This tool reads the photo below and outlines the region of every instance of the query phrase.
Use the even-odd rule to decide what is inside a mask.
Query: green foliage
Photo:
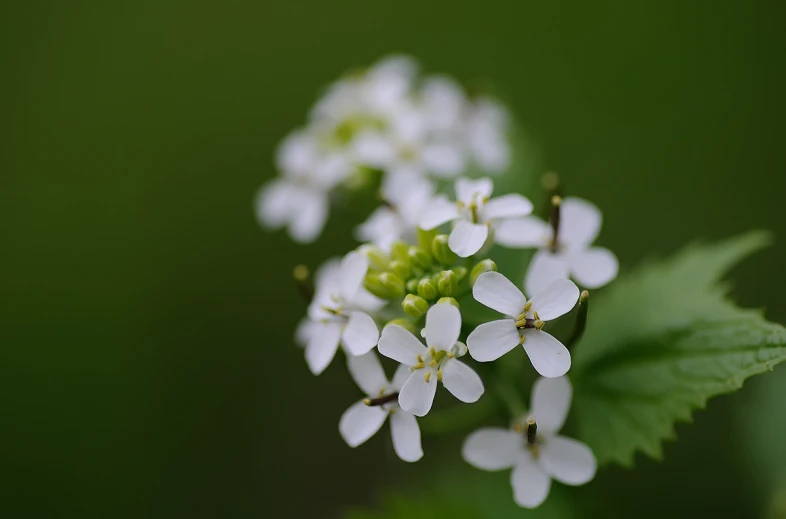
[[[708,398],[739,389],[747,377],[770,370],[778,363],[786,360],[786,328],[767,322],[758,311],[740,309],[726,298],[728,286],[718,281],[727,271],[742,259],[769,242],[765,233],[751,233],[712,245],[692,245],[670,259],[644,266],[615,282],[606,293],[594,300],[585,335],[576,348],[571,376],[574,383],[574,411],[581,439],[591,446],[600,463],[614,462],[630,468],[637,450],[657,459],[662,457],[661,441],[675,438],[674,425],[675,421],[690,421],[692,410],[704,407]]]

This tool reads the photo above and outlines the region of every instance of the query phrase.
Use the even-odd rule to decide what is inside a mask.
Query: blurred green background
[[[282,233],[266,234],[255,223],[251,201],[258,186],[273,174],[272,155],[279,138],[302,122],[320,87],[346,70],[394,51],[414,54],[428,71],[444,71],[470,85],[491,83],[510,100],[513,110],[542,150],[545,167],[561,172],[570,191],[598,202],[607,217],[600,243],[618,252],[624,271],[646,258],[665,254],[692,240],[722,238],[756,227],[774,231],[775,245],[734,271],[735,297],[744,305],[765,308],[770,319],[786,323],[786,301],[782,296],[786,225],[782,203],[786,182],[784,70],[786,63],[786,3],[778,0],[534,2],[528,1],[249,1],[199,2],[144,0],[133,2],[5,2],[0,9],[0,94],[4,132],[0,145],[0,208],[1,256],[0,349],[0,499],[4,517],[334,517],[350,506],[375,505],[400,482],[416,482],[420,469],[391,458],[386,433],[356,451],[345,447],[337,432],[338,416],[358,395],[339,361],[318,378],[311,376],[290,336],[304,309],[288,277],[295,263],[315,264],[352,246],[351,226],[334,218],[319,244],[296,247]],[[785,482],[777,474],[786,464],[786,368],[749,382],[741,393],[716,399],[689,424],[676,427],[681,441],[667,445],[663,464],[640,458],[635,472],[614,468],[603,471],[591,485],[561,495],[576,517],[762,517]],[[427,437],[424,450],[434,452],[442,440]]]

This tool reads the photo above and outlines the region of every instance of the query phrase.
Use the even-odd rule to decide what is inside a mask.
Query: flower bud
[[[429,303],[421,297],[413,294],[408,294],[401,303],[402,307],[406,313],[412,317],[418,318],[426,314],[429,308]]]
[[[409,278],[411,274],[411,270],[408,263],[403,262],[401,261],[395,260],[390,263],[390,270],[399,277],[403,279]]]
[[[440,264],[444,266],[449,266],[455,263],[457,256],[449,247],[448,242],[448,235],[441,234],[435,237],[432,242],[432,253],[434,257],[438,262]]]
[[[364,287],[370,292],[376,296],[385,299],[394,299],[403,296],[405,287],[402,279],[396,275],[390,272],[384,272],[379,274],[375,273],[371,273],[367,274],[364,280]]]
[[[417,293],[418,281],[417,279],[412,279],[408,281],[407,280],[406,288],[408,293]]]
[[[450,296],[454,294],[458,286],[458,280],[456,275],[451,269],[446,271],[442,271],[439,275],[437,283],[437,288],[441,296]]]
[[[467,268],[462,266],[457,266],[459,267],[454,267],[452,270],[456,275],[458,283],[460,283],[466,278],[467,272]]]
[[[408,255],[409,245],[405,242],[397,240],[392,243],[390,255],[391,259],[406,262],[408,261]]]
[[[428,231],[418,228],[417,235],[417,242],[420,247],[428,252],[430,250],[432,242],[434,238],[438,233],[438,229],[433,229]]]
[[[473,268],[470,274],[470,281],[473,286],[478,278],[482,273],[493,271],[497,271],[497,266],[495,262],[489,259],[485,259],[476,264]]]
[[[460,306],[458,302],[455,298],[449,297],[443,297],[438,300],[436,304],[451,304],[456,307]]]
[[[417,333],[417,329],[412,321],[406,318],[398,318],[390,321],[385,324],[385,327],[389,325],[396,325],[401,327],[409,331],[414,334]]]
[[[417,292],[419,296],[427,300],[433,300],[437,298],[439,294],[438,290],[437,285],[428,278],[422,278],[418,283],[417,288]]]
[[[408,259],[414,266],[424,270],[429,269],[432,265],[432,259],[430,255],[423,249],[415,246],[408,247]]]
[[[368,261],[371,269],[382,271],[389,269],[389,256],[381,249],[373,245],[366,244],[359,247],[359,251],[364,254]]]

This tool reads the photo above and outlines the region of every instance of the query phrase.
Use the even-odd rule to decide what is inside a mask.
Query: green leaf
[[[715,244],[690,246],[670,259],[648,265],[617,281],[602,298],[594,299],[585,335],[576,348],[571,376],[575,388],[574,409],[581,439],[591,446],[600,463],[614,462],[629,467],[633,465],[634,454],[639,450],[656,460],[662,457],[661,441],[675,438],[674,422],[690,421],[692,410],[704,407],[709,398],[739,389],[747,377],[770,370],[778,363],[786,360],[786,329],[780,325],[767,322],[758,311],[740,309],[726,298],[728,286],[717,282],[727,271],[742,259],[770,242],[766,233],[756,232]]]

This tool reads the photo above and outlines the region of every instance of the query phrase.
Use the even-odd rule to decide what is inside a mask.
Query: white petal
[[[317,153],[316,142],[313,135],[302,130],[297,130],[286,136],[279,144],[276,150],[276,166],[280,171],[288,173],[293,173],[300,176],[309,174],[314,165]]]
[[[587,246],[595,240],[600,230],[602,222],[602,214],[594,204],[579,198],[569,197],[562,200],[560,207],[560,225],[558,233],[559,241],[566,243],[571,248],[582,248]]]
[[[471,357],[477,361],[482,362],[494,361],[517,346],[520,342],[520,335],[515,325],[515,321],[511,319],[504,319],[481,324],[471,332],[467,339],[467,346]]]
[[[496,225],[495,232],[495,242],[507,247],[520,248],[537,248],[542,247],[550,241],[553,233],[549,225],[542,220],[534,216],[527,216],[522,218],[509,219],[501,221]]]
[[[526,292],[530,297],[542,291],[548,284],[557,279],[566,279],[569,275],[569,267],[567,257],[562,254],[553,254],[548,250],[542,249],[535,253],[528,267],[525,282],[525,288]]]
[[[397,325],[387,325],[383,330],[378,346],[379,352],[383,355],[407,366],[413,366],[418,363],[417,356],[419,355],[423,357],[428,353],[426,347],[413,335],[405,329]]]
[[[347,358],[348,369],[352,378],[361,390],[367,395],[373,398],[374,397],[380,396],[380,391],[387,388],[388,382],[381,364],[375,352],[371,351],[363,355],[349,355]]]
[[[447,222],[458,218],[458,210],[456,205],[443,196],[439,196],[434,198],[430,206],[425,210],[420,222],[420,227],[425,230],[431,230]]]
[[[411,375],[411,372],[408,365],[404,364],[399,364],[398,368],[397,368],[391,381],[391,385],[394,390],[400,391],[403,386]]]
[[[614,279],[617,275],[619,267],[618,261],[615,255],[607,249],[598,247],[594,247],[578,253],[570,255],[570,268],[572,276],[584,287],[590,289],[602,287]]]
[[[482,199],[491,197],[493,189],[493,181],[488,177],[473,180],[463,177],[456,180],[455,186],[456,196],[457,200],[462,202],[467,206],[474,201],[475,198]]]
[[[321,233],[327,219],[328,213],[328,199],[325,193],[318,191],[303,191],[296,197],[296,201],[291,202],[299,209],[293,213],[292,220],[288,228],[290,236],[295,242],[302,243],[309,243],[314,241]]]
[[[324,262],[319,266],[314,275],[315,285],[316,292],[329,292],[338,290],[341,268],[341,259],[334,257]]]
[[[389,413],[378,406],[366,406],[363,401],[359,401],[346,410],[342,415],[339,422],[339,430],[342,437],[350,447],[357,447],[366,441],[380,429]]]
[[[525,338],[523,346],[534,368],[541,376],[550,378],[563,376],[570,369],[571,361],[570,353],[564,345],[545,331],[532,329],[527,329],[522,332]]]
[[[382,169],[387,167],[395,160],[396,152],[394,145],[393,140],[377,133],[365,132],[356,136],[351,143],[353,153],[359,162],[369,166]]]
[[[567,377],[563,376],[555,378],[539,378],[533,386],[531,404],[531,413],[537,423],[538,431],[550,436],[555,434],[562,428],[570,408],[572,397],[572,387]]]
[[[402,236],[402,221],[398,214],[385,206],[378,208],[360,225],[355,228],[355,236],[358,241],[363,242],[372,242],[384,250],[388,251],[393,242]]]
[[[450,304],[442,304],[433,305],[428,311],[426,315],[425,330],[425,337],[427,345],[436,349],[449,351],[455,344],[458,340],[461,329],[461,314],[458,308]]]
[[[556,436],[548,440],[541,450],[541,462],[545,470],[556,480],[569,485],[580,485],[588,482],[594,477],[597,467],[596,459],[588,446],[581,442],[566,437]]]
[[[356,294],[360,288],[368,269],[368,262],[365,256],[356,250],[347,254],[343,259],[341,263],[340,280],[340,285],[341,295],[346,301],[350,301]]]
[[[257,219],[260,224],[269,229],[276,229],[282,227],[289,219],[291,215],[290,195],[293,188],[290,183],[281,179],[275,179],[262,186],[257,193],[255,201]]]
[[[525,197],[519,194],[512,193],[491,199],[482,208],[481,214],[484,221],[488,221],[494,219],[523,217],[530,214],[533,209],[532,203]]]
[[[297,325],[295,336],[295,342],[300,347],[305,347],[308,343],[313,335],[318,332],[318,323],[308,318],[303,318]]]
[[[401,460],[408,462],[415,462],[422,458],[423,454],[420,430],[415,416],[402,410],[398,410],[391,413],[390,420],[391,432],[394,450]]]
[[[472,403],[477,401],[482,395],[484,391],[484,387],[482,381],[476,372],[471,368],[459,360],[454,358],[448,360],[444,365],[442,379],[443,384],[446,389],[458,399],[466,403]]]
[[[314,375],[319,375],[329,365],[336,353],[340,339],[342,328],[341,323],[319,323],[320,328],[316,328],[316,330],[311,336],[305,350],[305,357],[308,365],[311,371]]]
[[[514,499],[518,505],[527,508],[536,508],[545,501],[550,489],[551,479],[541,466],[530,459],[532,458],[522,456],[514,468],[511,474],[511,483],[514,494]]]
[[[474,224],[466,220],[459,220],[449,236],[448,244],[451,250],[460,257],[465,258],[473,255],[481,249],[488,237],[488,226],[484,224]]]
[[[421,369],[413,372],[402,388],[399,395],[399,404],[402,409],[417,416],[424,416],[428,413],[432,406],[436,390],[437,382],[436,374],[432,372],[427,382],[425,379],[426,370]]]
[[[494,471],[512,467],[521,451],[524,439],[521,435],[510,430],[499,428],[481,428],[469,435],[462,446],[462,458],[475,467],[483,470]]]
[[[450,178],[454,177],[463,171],[465,166],[464,156],[461,147],[445,142],[439,143],[430,143],[423,148],[421,158],[424,168],[435,177],[444,178]]]
[[[522,312],[526,303],[526,298],[522,292],[509,280],[503,275],[494,271],[481,274],[477,279],[473,287],[473,295],[476,300],[485,306],[504,314],[513,317],[518,317]]]
[[[384,199],[397,207],[409,205],[410,201],[413,199],[420,201],[430,200],[434,193],[435,187],[433,183],[421,175],[411,171],[394,174],[389,174],[385,175],[380,190]]]
[[[571,280],[564,279],[557,279],[548,284],[544,289],[531,298],[532,310],[537,311],[541,320],[547,321],[552,320],[569,312],[576,304],[580,295],[578,287]]]
[[[366,313],[357,311],[351,311],[342,335],[342,342],[351,355],[363,355],[377,345],[379,338],[379,332],[376,324],[372,318]]]

